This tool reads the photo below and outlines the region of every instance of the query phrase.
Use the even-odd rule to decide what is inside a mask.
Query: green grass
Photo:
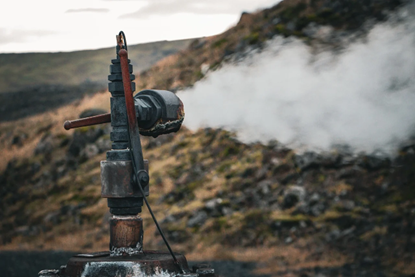
[[[44,53],[0,54],[0,92],[8,92],[20,90],[31,86],[47,84],[52,84],[75,85],[90,82],[102,84],[104,87],[108,83],[107,78],[109,74],[109,67],[111,60],[115,58],[115,46],[111,48],[70,52]],[[128,46],[129,57],[133,66],[134,74],[138,75],[139,72],[149,67],[156,62],[169,55],[186,48],[191,40],[179,40],[175,41],[164,41],[134,45]]]

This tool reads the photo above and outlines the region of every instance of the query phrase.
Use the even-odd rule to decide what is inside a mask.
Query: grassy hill
[[[115,58],[115,41],[114,47],[102,49],[70,52],[48,53],[0,54],[0,93],[5,92],[12,92],[40,85],[77,85],[85,83],[96,83],[106,87],[107,82],[107,75],[109,75],[109,67],[111,59]],[[129,50],[129,56],[134,67],[134,72],[139,72],[147,68],[156,62],[165,57],[187,47],[191,40],[178,40],[176,41],[162,41],[128,46]]]
[[[257,262],[258,268],[255,273],[276,276],[413,276],[415,245],[415,145],[407,145],[394,160],[365,155],[337,152],[321,154],[310,152],[300,154],[273,141],[267,144],[243,144],[233,134],[224,130],[202,129],[194,133],[183,128],[179,133],[142,139],[144,156],[150,161],[150,202],[174,249],[185,252],[188,260],[232,260]],[[0,219],[0,250],[27,249],[61,249],[86,252],[106,250],[108,246],[108,210],[105,199],[100,199],[100,176],[99,161],[105,159],[105,153],[110,147],[108,126],[91,127],[67,132],[62,129],[63,119],[71,119],[88,109],[109,109],[109,93],[90,94],[76,102],[22,119],[0,123]],[[254,14],[243,14],[237,25],[220,35],[192,41],[187,49],[160,61],[139,75],[137,88],[155,88],[176,90],[190,86],[203,77],[202,65],[207,64],[211,71],[219,68],[222,63],[243,56],[246,50],[263,47],[265,40],[279,35],[299,37],[309,44],[326,44],[336,48],[340,45],[310,36],[303,29],[311,22],[333,26],[338,31],[356,32],[368,20],[383,20],[382,11],[396,9],[400,3],[396,1],[339,1],[309,1],[285,0],[278,5]],[[163,244],[145,208],[142,214],[144,221],[146,249],[162,248]]]

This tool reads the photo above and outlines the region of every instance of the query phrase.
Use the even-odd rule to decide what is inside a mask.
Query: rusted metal
[[[129,74],[128,61],[128,54],[125,49],[121,49],[118,53],[120,58],[124,90],[124,94],[127,113],[128,125],[128,129],[130,141],[131,150],[134,154],[134,163],[137,171],[144,170],[144,163],[142,155],[141,141],[140,141],[138,125],[135,107],[130,78]]]
[[[123,256],[141,254],[143,251],[143,222],[142,218],[138,215],[134,216],[112,216],[110,220],[110,250],[111,256]]]
[[[94,125],[98,124],[107,123],[111,122],[111,114],[109,113],[105,113],[107,114],[98,115],[80,119],[74,120],[68,120],[64,122],[64,127],[67,131],[68,130],[81,127]]]
[[[128,58],[127,45],[124,33],[120,32],[117,38],[117,58],[111,61],[109,81],[109,90],[111,94],[111,113],[65,122],[64,127],[68,130],[74,128],[110,122],[112,129],[111,133],[112,149],[107,152],[107,160],[101,162],[102,197],[107,198],[108,206],[112,215],[110,219],[110,251],[82,254],[78,254],[71,258],[68,263],[57,270],[45,270],[39,273],[41,277],[118,277],[155,276],[190,277],[207,277],[214,276],[214,271],[211,267],[203,265],[197,267],[191,272],[184,256],[173,252],[162,231],[146,198],[149,193],[149,185],[148,162],[143,157],[140,135],[156,136],[172,132],[179,131],[185,115],[183,104],[178,97],[171,92],[162,90],[142,90],[133,97],[134,88],[132,66]],[[143,202],[145,202],[157,228],[170,253],[143,250],[143,221],[140,216],[142,210]]]
[[[104,198],[113,198],[136,197],[143,197],[136,183],[133,178],[133,171],[132,162],[127,160],[125,161],[111,161],[105,160],[101,162],[101,196]],[[149,194],[149,186],[145,186],[144,190],[147,197]],[[148,172],[148,161],[144,160],[145,171]]]
[[[164,276],[177,276],[180,274],[174,261],[171,257],[169,253],[156,251],[143,251],[143,253],[131,256],[123,256],[115,257],[111,256],[109,252],[107,256],[94,258],[78,257],[73,257],[69,260],[66,268],[59,273],[60,276],[71,277],[78,277],[82,276],[95,277],[104,277],[151,276],[157,275]],[[190,272],[185,257],[179,253],[175,253],[179,264],[184,268],[186,272]]]

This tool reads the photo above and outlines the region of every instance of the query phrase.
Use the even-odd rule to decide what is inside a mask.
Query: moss
[[[319,222],[325,221],[329,221],[335,219],[337,219],[343,216],[343,214],[337,211],[331,210],[327,211],[325,213],[314,219],[314,221]]]
[[[167,169],[167,174],[173,179],[178,179],[182,174],[185,168],[186,164],[182,163],[184,164],[177,165],[179,166],[174,166],[173,168]]]
[[[239,153],[240,149],[235,145],[230,145],[226,147],[223,151],[221,156],[225,158],[231,156],[231,155],[235,155]]]
[[[229,220],[229,218],[225,216],[221,216],[223,217],[216,218],[213,222],[210,229],[211,229],[210,231],[220,232],[226,229],[230,229],[231,227]]]
[[[320,24],[329,24],[335,26],[337,26],[341,24],[342,20],[339,14],[336,13],[330,9],[324,9],[316,15],[316,22]]]
[[[204,76],[204,74],[199,70],[195,72],[195,76],[198,80],[203,78]]]
[[[274,31],[278,34],[285,35],[283,36],[287,37],[291,35],[291,32],[288,30],[286,28],[284,24],[280,23],[281,24],[277,24],[274,28]]]
[[[382,227],[376,226],[374,229],[367,232],[363,234],[359,237],[360,239],[365,241],[369,240],[373,237],[377,235],[382,235],[382,236],[387,234],[387,227],[385,226]]]
[[[84,134],[88,132],[90,130],[95,130],[96,128],[96,126],[84,126],[79,128],[74,132],[80,132],[78,133]]]
[[[305,221],[309,220],[309,217],[301,214],[293,215],[286,213],[279,212],[275,212],[271,214],[270,217],[273,221],[290,222],[294,222]]]
[[[301,17],[297,20],[296,25],[296,27],[295,27],[297,31],[299,31],[306,27],[311,21],[309,17]]]
[[[209,70],[213,71],[218,69],[220,67],[221,63],[220,61],[216,61],[210,65]]]
[[[307,8],[307,5],[303,2],[291,7],[287,7],[285,10],[280,13],[280,17],[283,21],[287,21],[286,22],[298,17],[301,12]]]
[[[226,38],[222,38],[212,43],[212,48],[216,48],[220,47],[225,44],[228,40]]]
[[[260,43],[260,34],[258,32],[254,32],[244,37],[244,40],[248,42],[249,45],[253,45],[258,43],[259,41]]]
[[[224,173],[226,171],[230,169],[230,168],[234,163],[235,162],[231,160],[227,160],[223,162],[218,166],[219,167],[215,170],[219,173]]]

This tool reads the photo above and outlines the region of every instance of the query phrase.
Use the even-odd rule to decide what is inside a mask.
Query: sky
[[[115,37],[121,29],[125,32],[128,44],[133,44],[164,40],[173,40],[214,35],[222,32],[236,24],[242,12],[253,12],[259,9],[270,7],[279,2],[279,0],[136,0],[73,0],[69,1],[45,0],[14,0],[7,2],[0,13],[0,53],[49,52],[70,51],[111,47],[115,45]]]

